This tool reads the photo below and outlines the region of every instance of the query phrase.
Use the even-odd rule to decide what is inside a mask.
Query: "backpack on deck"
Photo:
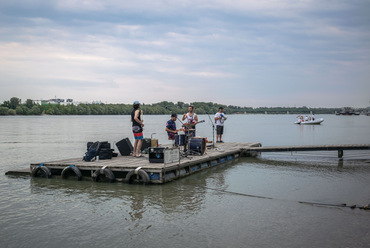
[[[98,140],[97,142],[95,142],[91,145],[83,158],[83,160],[89,162],[99,154],[101,144]]]

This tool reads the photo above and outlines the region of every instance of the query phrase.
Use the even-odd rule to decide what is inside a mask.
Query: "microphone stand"
[[[211,118],[209,114],[206,112],[210,120],[211,125],[212,123],[212,128],[213,142],[213,150],[215,147],[215,140],[214,142],[215,138],[214,135],[215,127],[214,122]]]

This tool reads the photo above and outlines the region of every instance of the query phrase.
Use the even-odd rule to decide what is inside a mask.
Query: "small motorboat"
[[[325,120],[322,118],[307,117],[309,118],[305,120],[306,119],[302,116],[301,115],[297,116],[298,120],[294,122],[294,124],[309,125],[317,125],[323,122]]]

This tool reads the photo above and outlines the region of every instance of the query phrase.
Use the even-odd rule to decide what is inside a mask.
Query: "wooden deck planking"
[[[33,163],[29,166],[32,170],[41,165],[45,166],[52,170],[59,170],[60,172],[67,166],[74,165],[82,171],[91,171],[91,173],[103,167],[107,167],[114,172],[122,172],[127,173],[140,167],[148,173],[156,173],[159,175],[157,180],[152,181],[156,183],[163,183],[168,180],[164,177],[166,173],[171,172],[175,174],[174,178],[181,177],[178,175],[184,176],[184,172],[178,172],[186,167],[186,175],[191,174],[195,171],[190,172],[190,167],[198,165],[197,169],[200,169],[200,165],[203,163],[210,163],[224,157],[237,154],[237,158],[242,149],[246,149],[255,146],[260,146],[260,143],[221,143],[217,145],[216,149],[208,149],[205,154],[201,156],[197,155],[190,155],[187,157],[182,157],[179,162],[167,164],[161,163],[149,163],[149,154],[143,154],[143,157],[138,158],[130,156],[119,156],[111,159],[88,162],[83,161],[82,158],[78,158],[66,159],[55,161],[37,163]],[[118,180],[123,180],[122,178]]]
[[[51,168],[54,169],[71,165],[74,165],[82,169],[95,169],[107,166],[111,169],[124,170],[130,170],[134,169],[138,167],[142,167],[148,169],[157,169],[170,168],[174,166],[178,166],[178,163],[165,164],[163,163],[149,163],[149,159],[147,154],[143,154],[143,157],[137,158],[130,156],[119,156],[115,158],[90,162],[86,162],[79,158],[66,159],[54,161],[37,163],[32,163],[31,168],[38,166],[42,164]],[[225,143],[217,145],[217,149],[207,150],[205,155],[200,156],[196,155],[188,156],[192,159],[185,158],[181,158],[180,164],[185,166],[204,161],[208,161],[217,158],[221,156],[226,156],[229,154],[240,152],[241,149],[260,145],[260,143]]]

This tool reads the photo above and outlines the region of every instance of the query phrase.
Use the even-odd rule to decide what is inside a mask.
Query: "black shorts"
[[[218,125],[216,127],[217,135],[222,135],[223,133],[224,126]]]

